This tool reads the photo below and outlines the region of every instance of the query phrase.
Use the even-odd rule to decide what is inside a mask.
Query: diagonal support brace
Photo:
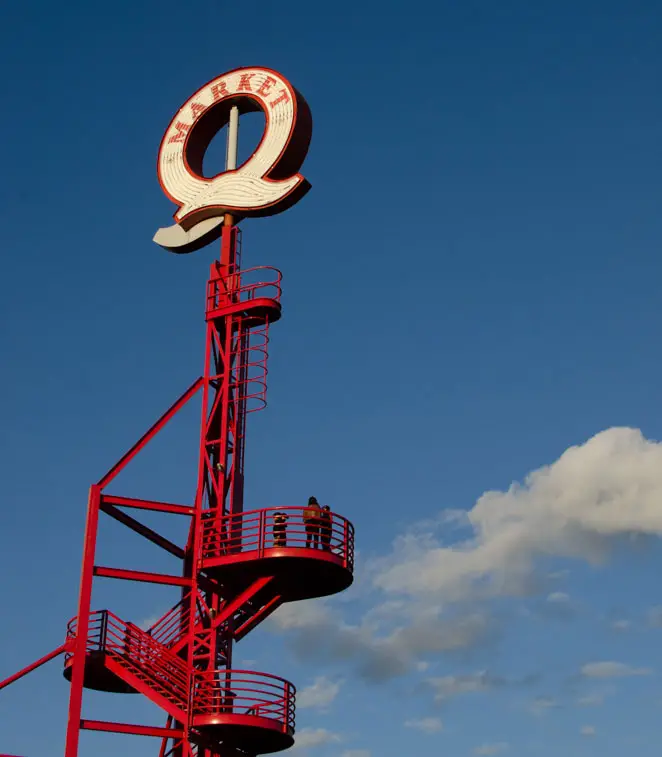
[[[183,560],[185,556],[185,551],[180,547],[130,516],[111,504],[104,502],[103,497],[99,509],[113,518],[171,554]]]
[[[19,672],[0,682],[0,689],[2,689],[25,676],[48,662],[66,651],[68,647],[66,643],[61,645],[51,652],[30,665],[24,668]]]

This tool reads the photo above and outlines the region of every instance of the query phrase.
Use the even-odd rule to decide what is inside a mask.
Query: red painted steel
[[[106,504],[146,510],[188,516],[192,516],[196,513],[192,507],[169,503],[153,501],[149,501],[133,498],[102,494],[101,500],[102,504]]]
[[[27,666],[15,674],[12,675],[0,682],[0,689],[2,689],[17,681],[66,651],[67,644],[62,644],[54,650],[33,663]]]
[[[94,571],[94,575],[98,577],[103,577],[134,581],[187,587],[192,585],[192,579],[187,577],[174,576],[141,571],[95,566]]]
[[[308,530],[303,518],[306,507],[298,506],[284,506],[267,508],[223,516],[220,520],[220,528],[215,522],[203,520],[202,526],[203,560],[205,565],[242,561],[245,556],[252,560],[260,559],[285,549],[306,550],[294,553],[302,558],[332,560],[352,572],[354,560],[354,529],[352,524],[342,516],[329,512],[328,522]],[[275,519],[281,513],[287,517],[283,530],[277,530]]]
[[[216,718],[215,725],[226,721],[231,724],[232,720],[226,716],[237,714],[272,719],[282,731],[293,730],[295,725],[295,687],[289,682],[277,676],[249,671],[222,669],[224,670],[197,672],[193,674],[192,714],[194,723],[201,719]]]
[[[197,392],[201,387],[203,379],[200,377],[194,381],[192,385],[178,399],[153,425],[132,447],[105,475],[98,483],[97,487],[101,490],[111,483],[112,481],[129,463],[174,416]]]
[[[156,532],[125,513],[110,503],[102,496],[101,498],[100,509],[105,513],[130,528],[134,531],[171,554],[183,560],[185,554],[184,550]]]
[[[181,729],[173,729],[165,727],[154,727],[105,721],[91,720],[84,720],[80,723],[82,729],[138,735],[151,736],[161,738],[183,737],[186,733]]]
[[[206,338],[204,372],[89,492],[77,616],[68,623],[65,643],[55,651],[0,684],[0,689],[57,655],[65,653],[64,675],[71,683],[65,757],[78,757],[80,729],[99,730],[161,738],[160,757],[242,757],[284,750],[293,744],[295,721],[295,686],[271,674],[232,669],[233,645],[261,623],[284,602],[339,592],[351,584],[354,564],[354,530],[351,523],[339,514],[329,512],[327,518],[305,523],[303,505],[244,510],[244,451],[247,414],[265,407],[269,327],[281,317],[281,273],[272,267],[240,269],[241,232],[234,226],[223,227],[220,259],[211,265],[205,304]],[[105,488],[201,389],[202,411],[196,495],[192,506],[105,493]],[[171,585],[179,592],[179,600],[158,620],[145,630],[107,610],[91,610],[92,583],[98,577]],[[95,564],[100,512],[112,518],[181,561],[179,576]],[[139,693],[160,707],[167,717],[165,727],[86,719],[81,716],[84,688],[117,693]],[[187,543],[178,545],[124,512],[124,508],[190,517]]]

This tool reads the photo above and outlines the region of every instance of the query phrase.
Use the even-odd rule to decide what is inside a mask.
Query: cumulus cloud
[[[583,444],[568,448],[557,461],[530,473],[522,484],[515,483],[506,491],[485,492],[465,517],[472,534],[469,538],[449,546],[442,544],[433,532],[405,534],[397,540],[391,554],[372,564],[374,584],[386,592],[411,596],[436,595],[448,600],[522,594],[532,590],[531,573],[537,558],[544,557],[579,558],[595,564],[603,562],[616,541],[640,535],[662,535],[662,445],[645,439],[639,430],[628,428],[611,428],[596,435]]]
[[[647,668],[636,668],[622,663],[610,661],[599,662],[589,663],[581,667],[581,673],[584,677],[601,679],[631,677],[636,676],[647,676],[653,672]]]
[[[548,561],[566,558],[579,559],[596,565],[607,559],[614,546],[635,543],[639,537],[662,535],[662,444],[648,440],[635,428],[611,428],[564,452],[555,462],[531,472],[522,483],[513,483],[506,491],[486,491],[469,511],[443,510],[437,517],[416,524],[396,539],[388,553],[366,561],[361,599],[372,600],[372,609],[356,622],[348,623],[332,602],[291,603],[280,608],[271,619],[271,629],[288,632],[296,652],[302,659],[350,663],[363,678],[378,683],[416,670],[422,659],[493,642],[500,630],[487,599],[541,593],[548,599],[541,606],[543,614],[567,618],[574,608],[566,592],[550,590],[550,581],[566,577],[564,569],[550,575]],[[536,573],[537,564],[546,569]]]
[[[346,750],[342,753],[341,757],[371,757],[371,751],[366,749],[354,749],[352,750]]]
[[[574,617],[577,610],[568,593],[559,591],[555,591],[546,596],[545,605],[542,609],[542,614],[546,617],[556,618],[566,620]]]
[[[482,613],[476,612],[457,617],[441,617],[441,608],[408,606],[402,613],[407,623],[402,623],[403,618],[393,615],[393,608],[388,608],[388,629],[384,631],[383,608],[379,605],[358,624],[347,624],[334,608],[323,602],[303,602],[284,605],[272,616],[271,627],[277,630],[292,632],[291,641],[298,656],[304,660],[343,661],[354,664],[360,676],[373,682],[381,682],[406,673],[418,666],[420,656],[463,649],[487,638],[494,631],[490,618]]]
[[[342,741],[339,735],[324,728],[304,728],[297,731],[295,743],[292,749],[304,749],[316,747],[327,744],[336,743]]]
[[[533,674],[520,678],[507,678],[493,674],[487,671],[481,671],[476,673],[463,675],[452,675],[427,678],[425,682],[434,692],[434,702],[442,705],[454,698],[469,694],[483,693],[506,687],[526,687],[538,681],[540,676]]]
[[[594,737],[596,734],[596,728],[591,725],[584,725],[580,730],[581,735],[585,737]]]
[[[632,624],[630,620],[624,619],[617,619],[611,623],[611,628],[616,631],[626,631],[630,629]]]
[[[488,744],[484,744],[474,749],[474,755],[487,756],[502,754],[509,749],[509,745],[505,742],[499,742],[501,743]]]
[[[328,707],[336,698],[340,690],[341,682],[337,681],[335,682],[323,676],[316,678],[311,685],[300,690],[297,694],[297,709],[314,708],[324,709]]]
[[[437,717],[429,717],[425,718],[405,721],[405,727],[414,729],[429,734],[440,733],[443,729],[443,722]]]

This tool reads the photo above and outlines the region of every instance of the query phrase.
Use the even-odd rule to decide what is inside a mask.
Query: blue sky
[[[174,209],[158,188],[155,166],[160,137],[176,109],[202,82],[239,65],[265,65],[280,71],[307,96],[316,127],[304,173],[314,188],[298,206],[280,217],[244,223],[244,263],[283,269],[285,318],[273,329],[268,410],[251,418],[247,451],[247,505],[297,504],[313,493],[355,522],[360,556],[355,587],[338,599],[285,609],[238,647],[239,659],[294,681],[300,690],[299,754],[328,757],[392,757],[406,753],[462,755],[655,755],[662,704],[661,612],[662,454],[660,308],[660,8],[651,2],[600,0],[347,2],[236,5],[121,0],[111,4],[2,3],[0,9],[2,131],[0,341],[3,612],[0,675],[10,673],[59,644],[75,607],[87,489],[202,370],[204,285],[213,249],[178,258],[152,244],[153,231],[169,222]],[[62,753],[68,690],[56,662],[0,694],[3,751],[32,756]],[[188,502],[193,496],[198,406],[187,411],[117,482],[116,492]],[[173,601],[171,593],[110,582],[101,585],[94,604],[138,621],[159,613]],[[166,571],[169,561],[109,526],[102,539],[100,562]],[[136,699],[91,694],[87,716],[159,723],[153,707]],[[133,737],[83,734],[83,754],[136,756],[159,745]],[[259,121],[241,129],[243,155],[258,141]]]

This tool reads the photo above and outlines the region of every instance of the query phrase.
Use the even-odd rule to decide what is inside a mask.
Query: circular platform
[[[282,275],[278,269],[268,266],[260,266],[227,273],[219,269],[214,272],[208,283],[206,312],[208,321],[236,313],[240,314],[248,327],[276,322],[281,316],[281,306],[280,302],[282,291],[281,287]]]
[[[240,314],[245,325],[251,327],[263,325],[267,323],[273,323],[281,319],[282,311],[281,305],[277,301],[265,297],[261,297],[247,302],[240,302],[233,305],[228,305],[207,311],[207,320],[211,320],[236,313]]]
[[[321,520],[311,523],[304,520],[305,507],[266,508],[215,519],[212,514],[203,520],[203,571],[235,590],[240,590],[261,576],[274,576],[278,590],[284,601],[293,601],[335,594],[349,587],[353,583],[354,529],[350,522],[335,513],[328,513],[328,520]]]
[[[227,670],[223,670],[194,673],[192,698],[191,725],[201,733],[213,740],[255,755],[277,752],[291,747],[294,742],[295,688],[291,683],[281,678],[267,674],[241,670]]]
[[[275,753],[291,748],[294,743],[293,731],[289,729],[283,731],[276,722],[268,718],[237,715],[217,715],[215,716],[198,716],[193,718],[193,727],[214,740],[252,755]]]
[[[105,666],[106,652],[98,650],[87,652],[84,677],[84,688],[113,693],[137,693],[135,689],[127,684]],[[65,660],[65,665],[63,673],[65,679],[71,682],[72,675],[73,655],[69,655]]]

